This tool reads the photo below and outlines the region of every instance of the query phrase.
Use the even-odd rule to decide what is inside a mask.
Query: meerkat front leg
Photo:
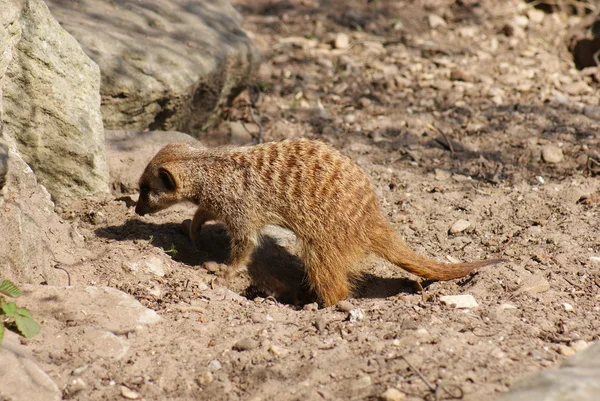
[[[231,250],[230,254],[229,267],[227,274],[228,277],[232,277],[247,268],[248,262],[249,264],[254,249],[258,241],[258,236],[254,233],[248,232],[230,231],[231,237]]]
[[[194,215],[193,220],[186,220],[182,223],[184,231],[188,233],[191,240],[194,244],[198,238],[198,234],[202,227],[207,221],[215,219],[216,216],[213,213],[202,208],[198,208]]]

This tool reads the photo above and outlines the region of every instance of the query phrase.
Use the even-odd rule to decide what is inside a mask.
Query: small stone
[[[536,24],[541,24],[543,21],[545,17],[545,12],[541,10],[535,8],[531,8],[527,11],[527,15],[530,21]]]
[[[364,314],[361,309],[357,308],[355,308],[349,311],[348,319],[350,322],[354,322],[363,320],[364,318]]]
[[[346,300],[342,300],[337,303],[337,309],[343,312],[349,312],[355,307],[350,302]]]
[[[250,316],[251,321],[254,323],[261,323],[265,321],[263,314],[257,312],[253,312]]]
[[[592,90],[588,84],[586,82],[582,81],[578,81],[570,84],[568,84],[562,87],[562,90],[568,94],[573,95],[580,95],[592,92]]]
[[[570,312],[574,311],[574,307],[571,304],[567,303],[562,303],[562,305],[565,310],[565,311]]]
[[[405,394],[394,388],[389,388],[379,396],[382,401],[400,401],[405,400],[406,396]]]
[[[141,395],[137,392],[132,390],[125,386],[121,385],[120,389],[121,393],[121,395],[125,398],[134,400],[139,398],[140,396]]]
[[[452,173],[446,170],[439,169],[435,169],[435,179],[439,181],[443,181],[448,179],[451,178],[452,174]]]
[[[222,367],[221,362],[217,360],[213,360],[208,364],[208,368],[213,371],[220,370]]]
[[[269,352],[278,357],[284,357],[288,355],[289,353],[290,352],[286,349],[282,347],[272,344],[269,348]]]
[[[351,124],[355,122],[356,120],[356,116],[353,114],[348,114],[343,117],[343,118],[345,122]]]
[[[89,365],[85,364],[73,370],[72,373],[73,376],[77,376],[81,374],[86,370],[88,369]]]
[[[326,326],[325,320],[321,317],[319,317],[315,320],[314,324],[317,329],[319,332],[323,332],[325,330]]]
[[[582,113],[590,118],[597,120],[600,120],[600,107],[589,106],[585,106]]]
[[[439,27],[447,27],[447,23],[446,22],[443,18],[439,16],[434,14],[430,14],[428,17],[428,22],[431,29],[435,29]]]
[[[453,69],[450,74],[450,80],[455,81],[461,81],[468,82],[469,80],[468,76],[467,76],[463,70],[457,69]]]
[[[368,108],[372,103],[372,102],[369,98],[363,97],[362,96],[359,100],[359,103],[362,108]]]
[[[578,340],[571,344],[571,347],[577,352],[581,352],[588,348],[590,345],[591,344],[584,340]]]
[[[317,311],[318,309],[318,304],[315,302],[307,304],[306,303],[303,307],[303,310],[308,311]]]
[[[600,257],[598,256],[591,256],[590,259],[592,262],[599,263],[600,265]]]
[[[545,183],[545,179],[541,176],[536,176],[536,180],[540,185],[544,185]]]
[[[550,144],[542,147],[542,158],[546,163],[550,163],[554,164],[562,162],[564,158],[563,152],[561,148],[555,145]]]
[[[576,352],[573,348],[563,344],[559,344],[557,347],[557,349],[558,353],[564,356],[569,357],[576,354]]]
[[[469,228],[472,224],[468,221],[463,219],[459,219],[453,224],[449,230],[449,234],[454,234],[462,232]]]
[[[473,308],[478,306],[478,304],[473,296],[468,294],[464,294],[460,295],[454,295],[444,296],[440,297],[440,301],[445,304],[453,307],[459,309],[466,309]]]
[[[527,27],[529,24],[529,18],[526,16],[520,15],[518,15],[514,17],[513,21],[516,26],[523,28]]]
[[[202,374],[196,378],[196,382],[201,386],[205,386],[213,382],[214,378],[212,372],[208,371]]]
[[[528,276],[522,283],[520,288],[517,292],[526,292],[530,294],[535,294],[544,292],[550,289],[550,284],[543,276],[538,274],[533,274],[535,275]]]
[[[514,305],[509,303],[504,303],[500,305],[499,308],[501,310],[517,309],[518,308]]]
[[[71,396],[83,390],[87,387],[86,383],[80,378],[75,378],[70,382],[64,392],[70,396]]]
[[[344,33],[340,33],[336,35],[336,36],[333,44],[335,49],[348,49],[350,45],[350,40],[348,35]]]
[[[241,340],[240,340],[234,344],[233,349],[237,350],[238,351],[245,351],[252,350],[258,347],[259,346],[259,342],[255,340],[249,338],[245,338]]]

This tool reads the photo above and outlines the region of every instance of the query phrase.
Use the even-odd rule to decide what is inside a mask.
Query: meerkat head
[[[140,215],[157,212],[182,201],[181,181],[179,179],[177,172],[177,167],[175,163],[180,157],[179,153],[183,150],[190,149],[187,145],[183,147],[180,145],[168,145],[159,151],[146,167],[139,181],[139,197],[136,207],[135,212]]]

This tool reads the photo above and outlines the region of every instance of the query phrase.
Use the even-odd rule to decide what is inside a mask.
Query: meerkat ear
[[[159,176],[165,188],[169,191],[175,191],[176,189],[176,183],[175,179],[171,173],[167,170],[168,169],[160,168],[158,172],[159,172]]]

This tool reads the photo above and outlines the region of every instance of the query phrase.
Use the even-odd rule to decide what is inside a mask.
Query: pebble
[[[600,257],[596,256],[591,256],[590,259],[593,262],[600,263]]]
[[[550,163],[554,164],[562,162],[564,158],[563,152],[561,148],[555,145],[550,144],[546,145],[542,148],[542,158],[546,163]]]
[[[559,344],[557,347],[557,350],[559,354],[569,357],[576,354],[576,352],[573,348],[563,344]]]
[[[71,396],[83,390],[87,387],[86,383],[80,378],[74,378],[68,385],[65,391],[69,396]]]
[[[440,297],[440,301],[445,304],[449,306],[453,306],[454,308],[461,309],[466,309],[473,308],[478,306],[478,304],[473,296],[468,294],[464,294],[460,295],[452,295],[444,296]]]
[[[457,69],[453,69],[450,74],[450,80],[455,81],[461,81],[468,82],[469,80],[468,76],[466,74],[463,70]]]
[[[214,371],[219,370],[223,367],[222,366],[219,360],[212,360],[208,365],[208,367],[209,369]]]
[[[245,338],[240,340],[234,344],[233,349],[237,350],[238,351],[245,351],[252,350],[258,347],[259,346],[259,342],[255,340],[249,338]]]
[[[276,356],[280,357],[284,357],[288,355],[289,353],[290,352],[286,349],[282,347],[272,344],[269,348],[269,352]]]
[[[350,123],[350,124],[355,122],[356,120],[356,116],[353,114],[348,114],[343,117],[343,118],[346,123]]]
[[[527,15],[530,21],[536,24],[541,24],[543,21],[545,17],[545,12],[534,8],[530,8],[527,12]]]
[[[254,323],[261,323],[265,321],[263,314],[257,312],[253,312],[250,316],[251,321]]]
[[[139,398],[140,396],[141,395],[137,392],[132,390],[127,387],[122,385],[120,388],[121,395],[125,398],[134,400]]]
[[[214,378],[212,373],[209,371],[207,371],[196,378],[196,382],[201,386],[205,386],[213,382]]]
[[[435,169],[435,179],[439,181],[443,181],[448,179],[451,178],[452,174],[452,173],[446,170],[439,169]]]
[[[315,326],[319,332],[323,332],[326,327],[326,324],[323,318],[322,317],[318,317],[315,321],[314,324]]]
[[[580,352],[583,351],[589,347],[590,345],[591,344],[584,340],[576,340],[571,346],[576,352]]]
[[[388,388],[388,389],[381,394],[380,394],[379,398],[383,401],[401,401],[406,399],[406,395],[398,390],[394,388]]]
[[[337,309],[343,312],[349,312],[355,307],[350,302],[346,300],[342,300],[337,303]]]
[[[447,23],[446,22],[443,18],[439,16],[434,14],[430,14],[428,17],[428,22],[431,29],[435,29],[439,27],[447,27]]]
[[[350,40],[348,35],[344,33],[339,33],[335,38],[333,43],[335,48],[338,49],[345,49],[349,48],[350,44]]]
[[[453,224],[449,230],[449,234],[454,234],[462,232],[469,228],[472,224],[468,221],[463,219],[459,219]]]
[[[350,322],[354,322],[363,320],[365,316],[361,309],[357,308],[355,308],[349,311],[348,319]]]
[[[520,15],[518,15],[514,17],[513,21],[516,26],[523,28],[527,27],[529,24],[529,18],[526,16]]]
[[[565,311],[570,312],[574,311],[574,307],[571,304],[567,303],[562,303],[562,305]]]
[[[501,310],[516,309],[518,308],[514,305],[509,303],[504,303],[499,306],[500,311]]]
[[[518,292],[526,292],[530,294],[535,294],[544,292],[550,289],[550,284],[542,275],[538,274],[534,274],[524,279]]]
[[[586,106],[583,110],[583,114],[591,118],[596,120],[600,120],[600,107]]]
[[[307,304],[306,303],[303,307],[303,310],[308,311],[314,311],[318,310],[318,304],[315,302]]]
[[[577,82],[573,82],[575,83],[568,84],[562,87],[562,90],[568,94],[573,95],[580,95],[591,92],[592,90],[587,83],[583,82],[584,81],[581,81]]]

